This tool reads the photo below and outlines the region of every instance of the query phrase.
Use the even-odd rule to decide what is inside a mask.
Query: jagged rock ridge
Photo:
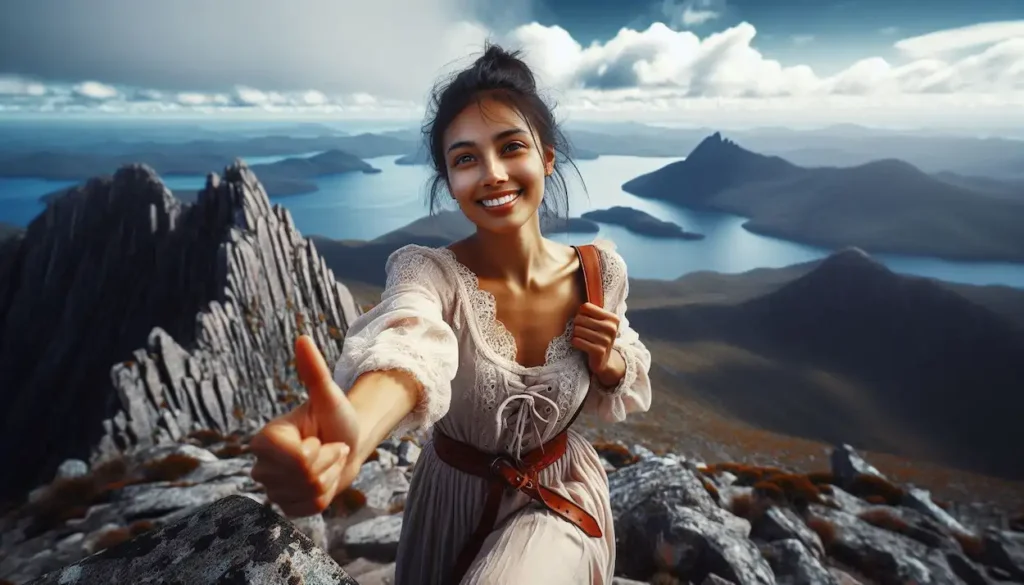
[[[285,208],[272,205],[253,173],[240,161],[225,170],[224,180],[212,173],[195,204],[185,205],[174,198],[149,166],[130,164],[112,176],[91,180],[50,205],[24,232],[0,246],[0,407],[2,418],[0,469],[6,470],[0,498],[17,496],[42,481],[49,480],[60,462],[71,457],[100,459],[120,451],[176,440],[192,429],[247,430],[290,407],[301,397],[292,362],[294,338],[301,332],[312,335],[331,364],[337,358],[348,324],[359,312],[349,292],[336,279],[311,242],[300,236]]]

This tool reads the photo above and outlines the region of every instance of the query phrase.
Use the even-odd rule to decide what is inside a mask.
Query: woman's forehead
[[[478,102],[471,103],[456,116],[445,132],[445,142],[450,143],[466,139],[480,139],[481,135],[491,136],[498,132],[513,128],[518,128],[528,131],[527,125],[519,111],[509,105],[497,100],[485,99]]]

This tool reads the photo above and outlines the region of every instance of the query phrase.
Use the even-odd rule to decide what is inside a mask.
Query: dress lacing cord
[[[550,398],[542,393],[551,390],[550,381],[542,378],[538,379],[536,384],[527,385],[514,378],[506,381],[510,390],[514,390],[505,400],[501,402],[496,411],[496,436],[500,438],[504,425],[504,410],[514,402],[519,402],[512,427],[512,443],[509,448],[517,460],[521,459],[523,442],[528,425],[532,425],[532,430],[538,445],[543,446],[543,436],[537,424],[537,420],[548,423],[559,418],[560,412],[558,405]],[[538,410],[538,401],[545,403],[549,406],[547,416]]]

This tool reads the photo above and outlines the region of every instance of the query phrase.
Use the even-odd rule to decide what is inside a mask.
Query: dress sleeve
[[[621,422],[631,413],[648,411],[651,405],[652,393],[650,378],[651,354],[632,327],[627,317],[628,275],[625,261],[614,249],[614,245],[609,242],[597,241],[603,262],[603,280],[609,307],[614,307],[614,311],[619,318],[619,330],[612,349],[620,353],[625,364],[625,374],[615,387],[604,387],[593,374],[584,409],[606,422]]]
[[[390,255],[385,266],[387,277],[385,289],[378,304],[354,320],[346,333],[341,355],[334,369],[334,380],[345,393],[360,375],[368,371],[395,369],[407,371],[421,383],[422,391],[412,412],[400,422],[391,434],[397,437],[433,425],[447,413],[451,399],[451,383],[457,371],[459,359],[458,342],[452,328],[444,318],[443,276],[439,264],[421,247],[410,245],[397,250]]]

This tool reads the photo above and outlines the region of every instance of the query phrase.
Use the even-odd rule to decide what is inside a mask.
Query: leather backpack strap
[[[603,282],[600,255],[598,249],[592,243],[580,246],[573,246],[580,260],[588,302],[604,308]],[[586,398],[566,425],[564,429],[570,428],[582,411],[586,402]]]
[[[588,302],[604,308],[603,287],[603,281],[601,271],[601,264],[599,252],[594,244],[588,244],[574,247],[580,260]]]

